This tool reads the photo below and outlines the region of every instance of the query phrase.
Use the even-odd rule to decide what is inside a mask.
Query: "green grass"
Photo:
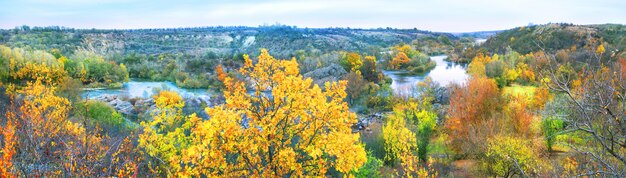
[[[529,97],[532,97],[537,87],[533,86],[524,86],[516,84],[513,84],[513,85],[506,87],[505,86],[502,90],[503,96],[506,96],[525,95]]]
[[[427,154],[444,155],[449,154],[453,154],[453,152],[446,146],[445,142],[448,138],[446,134],[440,134],[432,139],[429,145],[429,153]]]

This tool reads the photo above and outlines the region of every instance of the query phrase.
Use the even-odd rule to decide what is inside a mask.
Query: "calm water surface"
[[[466,65],[458,64],[445,61],[448,56],[443,55],[439,56],[433,56],[430,58],[436,62],[436,67],[429,72],[421,75],[410,75],[405,71],[387,71],[383,70],[384,74],[391,77],[393,81],[391,85],[395,92],[401,92],[409,89],[425,79],[425,77],[430,77],[434,82],[438,82],[442,85],[447,85],[451,83],[461,83],[465,81],[468,76],[466,73]],[[182,97],[209,97],[215,93],[212,92],[206,89],[186,89],[177,87],[173,82],[159,82],[135,80],[131,80],[130,82],[124,83],[123,87],[119,89],[88,90],[83,93],[83,98],[95,98],[105,94],[124,96],[131,98],[147,98],[154,94],[159,89],[165,89],[178,92]]]
[[[153,95],[157,90],[161,89],[165,89],[178,92],[181,96],[186,97],[210,97],[213,93],[205,89],[186,89],[177,87],[174,83],[170,82],[159,82],[131,80],[130,82],[124,83],[123,87],[119,89],[112,89],[92,90],[83,92],[83,98],[94,98],[106,94],[123,96],[127,96],[130,98],[147,98]]]
[[[420,82],[424,80],[426,77],[430,77],[433,81],[445,86],[451,83],[463,84],[468,77],[465,64],[460,64],[444,61],[448,57],[445,55],[441,55],[439,56],[432,56],[431,59],[436,62],[436,67],[429,72],[421,75],[410,75],[405,71],[387,71],[383,70],[384,74],[391,77],[393,81],[391,85],[395,92],[400,93],[405,91],[415,86]]]

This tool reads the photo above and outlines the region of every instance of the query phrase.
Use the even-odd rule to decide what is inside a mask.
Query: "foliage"
[[[13,131],[2,132],[4,139],[13,138],[14,142],[4,146],[3,150],[9,150],[2,160],[8,160],[12,144],[15,149],[12,159],[12,168],[7,166],[5,170],[17,176],[31,177],[50,176],[86,177],[113,176],[111,175],[129,176],[117,171],[126,171],[125,165],[133,165],[127,161],[130,157],[131,151],[123,148],[130,148],[130,142],[116,142],[106,135],[102,135],[98,127],[75,123],[68,118],[68,113],[71,107],[70,102],[66,99],[54,95],[55,88],[43,85],[38,79],[34,83],[29,81],[24,88],[16,90],[12,88],[9,91],[13,98],[12,105],[7,112],[6,119],[3,128],[8,129],[13,128]]]
[[[529,68],[527,64],[521,62],[516,65],[515,71],[520,80],[524,81],[525,82],[531,82],[535,81],[535,73]]]
[[[414,152],[419,150],[415,133],[409,129],[409,126],[406,121],[400,114],[396,113],[388,117],[387,118],[382,130],[384,142],[384,147],[386,152],[384,161],[394,166],[399,161],[402,168],[402,172],[396,172],[399,176],[412,177],[416,175],[419,177],[425,176],[430,173],[420,166],[418,156],[415,156]]]
[[[489,139],[487,148],[485,164],[487,170],[494,175],[505,177],[511,177],[515,175],[519,175],[523,177],[536,175],[540,170],[541,164],[541,159],[533,148],[531,143],[527,140],[514,137],[502,136],[498,136]]]
[[[364,64],[360,67],[360,71],[364,79],[371,82],[377,83],[381,80],[382,76],[382,74],[377,67],[377,63],[376,58],[375,56],[365,56],[363,63]]]
[[[190,163],[194,166],[187,167],[185,174],[193,175],[252,176],[284,176],[325,175],[331,168],[341,173],[347,174],[357,169],[367,161],[365,150],[359,142],[359,135],[352,133],[350,127],[356,120],[356,116],[348,110],[348,105],[342,100],[346,95],[345,90],[346,82],[326,83],[324,92],[309,79],[303,79],[299,74],[298,66],[295,60],[275,60],[266,50],[262,50],[257,63],[253,65],[251,60],[246,54],[244,67],[239,70],[245,78],[249,77],[254,93],[248,94],[244,83],[228,76],[224,82],[227,88],[224,92],[227,103],[206,109],[211,119],[202,122],[192,129],[193,137],[191,146],[183,154],[182,161]],[[271,96],[262,91],[271,91]]]
[[[587,66],[575,72],[573,67],[568,65],[550,66],[545,70],[543,75],[548,77],[544,80],[549,90],[561,96],[565,96],[565,101],[560,103],[560,107],[552,108],[552,113],[557,114],[561,111],[568,111],[565,125],[565,129],[582,135],[584,139],[583,143],[571,145],[572,149],[582,153],[592,154],[595,157],[591,160],[596,166],[592,166],[580,171],[605,170],[601,175],[618,176],[626,175],[624,167],[626,167],[626,154],[624,151],[624,145],[614,143],[621,143],[624,139],[622,119],[626,113],[623,103],[626,99],[622,96],[626,91],[626,83],[624,70],[624,62],[618,62],[606,64],[601,63],[597,64],[598,58],[592,58],[587,60]],[[555,59],[550,57],[550,62],[554,63]]]
[[[384,127],[382,129],[383,136],[385,143],[385,151],[386,149],[385,161],[391,164],[393,164],[401,158],[405,157],[408,155],[412,155],[413,150],[417,150],[417,142],[415,133],[410,130],[407,126],[406,119],[396,114],[394,114],[387,117]]]
[[[549,117],[542,120],[542,129],[544,137],[544,138],[548,152],[552,152],[553,151],[553,147],[556,141],[556,138],[565,126],[563,120],[551,117]]]
[[[357,53],[352,52],[346,53],[340,63],[347,71],[357,72],[355,73],[361,74],[361,72],[360,70],[363,65],[362,56]]]
[[[448,116],[446,124],[450,138],[451,149],[462,155],[477,155],[485,140],[482,140],[491,134],[489,129],[494,129],[487,125],[495,113],[499,110],[501,102],[500,96],[500,92],[494,80],[480,77],[473,77],[462,87],[456,87],[452,90],[452,94],[450,98],[450,106],[448,110]]]
[[[488,40],[481,46],[493,53],[505,53],[507,47],[524,54],[539,51],[553,52],[562,49],[568,49],[572,47],[582,49],[587,44],[589,40],[597,40],[602,39],[607,41],[609,46],[619,49],[625,49],[624,36],[619,34],[623,34],[626,30],[623,25],[603,24],[605,25],[578,25],[559,23],[560,24],[552,23],[551,24],[539,25],[524,27],[519,27],[503,31],[497,34]],[[607,45],[602,46],[608,49]]]
[[[383,161],[372,155],[371,151],[367,151],[367,162],[362,166],[354,173],[355,177],[360,178],[378,178],[382,177],[382,175],[379,169],[383,166]]]
[[[399,69],[403,66],[407,65],[410,59],[405,52],[401,51],[398,51],[393,59],[391,59],[390,65],[390,69]],[[406,46],[408,46],[407,44]]]
[[[473,76],[478,77],[482,77],[486,76],[486,69],[485,64],[488,64],[494,61],[498,61],[498,57],[494,57],[488,56],[481,54],[480,54],[473,58],[473,59],[471,63],[469,64],[467,72]]]
[[[192,146],[192,138],[189,134],[192,128],[200,119],[194,114],[188,117],[182,116],[182,109],[184,102],[181,96],[174,92],[168,91],[162,91],[154,97],[157,109],[152,112],[153,120],[149,122],[143,122],[140,124],[144,127],[143,132],[139,137],[139,146],[147,155],[151,159],[148,159],[148,165],[151,171],[158,175],[176,176],[180,174],[184,175],[185,167],[181,165],[182,156],[185,150]]]
[[[13,166],[13,158],[16,154],[16,150],[15,146],[16,142],[15,131],[15,126],[10,121],[2,125],[0,125],[0,129],[2,129],[2,140],[1,144],[2,148],[2,153],[0,157],[0,177],[12,177],[14,176],[12,172]],[[10,114],[7,116],[11,116]]]
[[[121,113],[117,112],[114,108],[110,106],[105,102],[92,100],[88,100],[83,103],[77,103],[74,109],[77,114],[81,116],[85,117],[89,119],[97,125],[104,128],[108,130],[121,130],[126,126],[125,120]]]
[[[401,104],[396,105],[394,108],[394,117],[398,117],[404,119],[413,124],[412,128],[415,128],[417,141],[418,155],[421,161],[427,161],[427,156],[430,140],[435,129],[437,122],[437,115],[432,111],[431,100],[432,99],[428,98],[418,102],[411,101]]]
[[[222,65],[218,65],[216,68],[216,73],[218,80],[223,82],[225,79],[227,74],[225,73]]]
[[[518,95],[509,96],[510,100],[505,110],[507,117],[511,119],[512,123],[515,133],[526,138],[530,138],[533,134],[531,127],[533,120],[534,116],[530,111],[529,105],[528,96],[519,94],[521,95]]]
[[[85,84],[92,84],[97,87],[100,86],[112,86],[113,83],[128,81],[128,72],[124,64],[118,65],[111,61],[107,61],[92,52],[81,50],[72,57],[74,58],[68,58],[57,53],[58,58],[48,52],[36,50],[27,50],[19,48],[9,48],[5,46],[0,46],[0,62],[9,63],[6,66],[6,73],[0,73],[0,77],[6,77],[0,79],[12,83],[19,83],[21,86],[27,82],[33,82],[38,79],[48,85],[56,85],[64,83],[64,81],[69,81],[66,77],[70,77],[81,80]]]
[[[358,73],[353,71],[349,73],[343,78],[348,82],[348,83],[346,87],[346,91],[348,95],[348,100],[350,104],[353,104],[353,100],[359,98],[363,92],[365,88],[366,82],[360,74],[360,72]]]
[[[417,74],[425,72],[435,67],[436,63],[430,60],[428,56],[418,51],[413,49],[408,45],[404,44],[402,45],[398,45],[393,47],[393,52],[392,54],[394,57],[388,60],[387,69],[394,70],[404,69],[413,73]]]
[[[378,85],[369,85],[372,86],[376,86],[374,87],[369,87],[370,93],[373,93],[368,96],[368,97],[365,103],[365,105],[369,108],[374,111],[392,111],[394,105],[396,101],[396,99],[393,94],[393,90],[390,86],[389,84],[382,84],[382,86],[378,87]]]
[[[66,98],[72,102],[76,102],[80,100],[81,98],[82,90],[83,86],[81,81],[79,79],[75,79],[68,76],[64,76],[61,82],[61,83],[58,84],[58,88],[57,95]]]
[[[591,25],[550,24],[512,29],[497,34],[481,46],[468,37],[460,40],[449,34],[393,29],[310,29],[285,26],[197,28],[130,30],[81,30],[61,28],[32,28],[25,26],[0,32],[0,100],[3,116],[0,120],[0,177],[295,177],[338,176],[377,177],[393,172],[400,177],[439,176],[433,169],[433,154],[448,154],[447,146],[456,153],[455,158],[480,160],[479,170],[495,176],[547,177],[554,176],[596,176],[621,177],[625,176],[624,115],[625,72],[623,25]],[[132,124],[105,102],[81,101],[81,87],[120,87],[129,77],[173,81],[179,86],[193,88],[224,87],[224,101],[215,101],[206,110],[209,119],[203,120],[194,114],[186,115],[184,98],[174,92],[164,91],[154,96],[154,110],[137,119],[144,121],[136,134]],[[426,72],[436,65],[425,55],[451,52],[451,60],[470,62],[468,70],[472,77],[464,84],[445,88],[427,79],[414,88],[416,95],[403,98],[396,96],[380,69],[405,70],[413,74]],[[357,120],[354,111],[391,112],[380,127],[377,120]],[[255,59],[241,53],[263,47],[281,58],[293,58],[289,60],[276,60],[265,50],[252,54]],[[553,149],[565,153],[546,157]],[[448,172],[448,162],[436,164]],[[348,80],[323,84],[319,83],[338,79]],[[543,162],[556,164],[553,170]],[[372,151],[365,154],[365,146]],[[446,127],[439,129],[438,122]]]

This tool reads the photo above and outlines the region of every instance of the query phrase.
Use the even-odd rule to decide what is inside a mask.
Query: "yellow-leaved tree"
[[[40,79],[36,79],[34,83],[29,81],[23,88],[17,90],[12,84],[8,87],[7,92],[11,98],[11,105],[7,110],[4,121],[0,125],[3,130],[0,135],[4,140],[0,162],[4,168],[0,169],[0,177],[109,177],[113,175],[124,177],[129,174],[118,174],[132,163],[126,162],[129,151],[120,148],[131,146],[130,140],[120,143],[106,135],[102,134],[97,126],[90,128],[78,122],[72,122],[69,116],[71,105],[70,100],[55,95],[55,87],[44,85]]]
[[[153,97],[157,108],[152,112],[153,120],[149,122],[143,122],[141,126],[144,126],[143,132],[139,137],[139,147],[142,148],[147,155],[147,165],[151,172],[158,175],[166,175],[169,177],[184,173],[185,164],[181,164],[183,150],[189,148],[191,144],[191,137],[189,133],[191,127],[201,120],[194,115],[187,117],[183,116],[182,111],[184,104],[182,97],[175,92],[169,91],[162,91]]]
[[[360,69],[363,64],[363,61],[361,60],[362,56],[357,53],[351,52],[346,54],[345,59],[348,64],[347,64],[350,69],[350,71],[356,72],[360,74]]]
[[[393,164],[398,160],[403,170],[396,173],[402,177],[437,177],[437,171],[427,169],[429,163],[427,157],[428,145],[436,125],[436,114],[430,111],[431,107],[430,103],[430,99],[423,99],[421,104],[415,101],[411,101],[395,105],[393,113],[388,116],[382,130],[385,152],[385,161]],[[421,165],[420,160],[424,162]]]
[[[359,133],[352,133],[351,127],[356,121],[356,115],[350,111],[346,102],[345,81],[326,83],[324,89],[312,83],[312,78],[305,79],[300,75],[296,60],[276,60],[267,51],[263,48],[256,64],[245,54],[245,64],[240,70],[244,81],[229,77],[225,77],[224,81],[226,88],[224,92],[225,104],[205,109],[210,118],[197,124],[191,131],[192,143],[183,153],[182,161],[189,165],[185,170],[184,174],[195,176],[201,175],[210,176],[242,177],[324,176],[332,170],[345,174],[357,169],[366,162],[366,155],[363,145],[359,143]],[[253,92],[249,93],[247,88],[252,88]]]
[[[403,164],[411,163],[417,160],[417,156],[414,156],[413,151],[417,149],[417,142],[416,135],[407,127],[406,120],[401,116],[399,111],[388,117],[386,122],[382,129],[383,136],[384,142],[384,147],[386,152],[385,156],[385,160],[391,163],[393,163],[398,160]],[[408,157],[414,157],[414,159],[404,159]]]

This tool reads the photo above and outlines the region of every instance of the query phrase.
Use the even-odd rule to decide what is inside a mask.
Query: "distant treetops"
[[[406,44],[403,44],[392,47],[391,58],[386,64],[386,69],[391,70],[406,70],[412,73],[419,74],[427,71],[435,67],[436,63],[430,60],[429,56],[414,49],[410,46]]]

